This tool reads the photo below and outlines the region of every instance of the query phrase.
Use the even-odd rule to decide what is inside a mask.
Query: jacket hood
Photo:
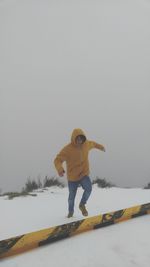
[[[74,129],[72,133],[71,139],[71,143],[75,145],[76,145],[75,140],[77,136],[82,135],[85,137],[85,141],[86,140],[86,136],[82,129],[78,128],[76,129]]]

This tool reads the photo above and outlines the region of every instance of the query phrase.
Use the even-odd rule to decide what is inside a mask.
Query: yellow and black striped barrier
[[[38,247],[60,240],[64,238],[70,237],[79,233],[93,229],[96,229],[114,224],[120,222],[146,214],[150,214],[150,203],[146,203],[148,204],[144,204],[124,209],[96,216],[85,218],[87,219],[80,220],[57,226],[38,231],[29,233],[4,240],[0,241],[0,258],[11,256]]]

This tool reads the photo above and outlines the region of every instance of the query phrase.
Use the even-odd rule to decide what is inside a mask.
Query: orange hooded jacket
[[[88,153],[91,149],[96,148],[101,150],[104,151],[104,146],[93,141],[91,141],[87,140],[85,135],[83,131],[80,129],[74,129],[71,138],[71,143],[70,143],[63,148],[56,157],[54,161],[54,164],[58,173],[58,174],[64,171],[63,166],[63,162],[66,162],[67,172],[67,177],[69,181],[76,181],[80,180],[83,176],[89,175],[89,166]],[[78,135],[84,135],[86,140],[85,141],[80,147],[77,146],[75,140]]]

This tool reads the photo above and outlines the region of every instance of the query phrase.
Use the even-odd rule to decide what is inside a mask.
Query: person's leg
[[[83,180],[80,180],[80,183],[84,191],[79,205],[79,209],[81,210],[83,216],[88,216],[88,212],[85,206],[86,203],[90,195],[92,190],[92,186],[90,178],[87,176],[86,176],[81,179]]]
[[[74,210],[74,206],[75,198],[77,190],[79,183],[77,182],[68,181],[69,194],[68,201],[68,210],[69,214],[72,214],[73,216]]]
[[[92,184],[90,179],[89,176],[87,176],[83,177],[80,181],[80,183],[84,191],[81,199],[80,204],[81,204],[85,205],[87,201],[88,200],[92,190]]]

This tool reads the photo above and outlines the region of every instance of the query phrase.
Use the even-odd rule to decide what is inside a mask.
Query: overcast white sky
[[[104,144],[106,148],[106,153],[95,150],[90,153],[91,177],[104,177],[120,186],[142,186],[150,182],[150,121],[149,117],[150,111],[150,0],[78,0],[74,1],[68,0],[0,0],[0,128],[0,188],[4,191],[21,189],[29,176],[33,179],[40,175],[42,179],[46,175],[52,176],[56,174],[53,163],[53,159],[59,150],[70,141],[72,130],[81,127],[86,133],[88,139]]]

